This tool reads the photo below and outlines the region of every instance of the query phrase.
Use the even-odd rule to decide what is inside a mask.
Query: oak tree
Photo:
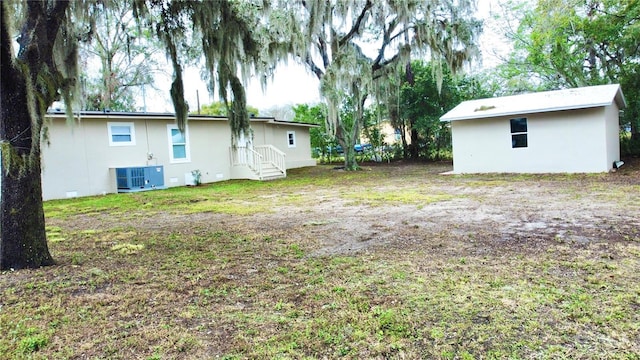
[[[328,105],[327,128],[344,149],[345,167],[349,169],[357,169],[354,145],[358,140],[366,104],[369,98],[381,102],[389,86],[394,86],[411,56],[424,55],[430,59],[434,67],[434,75],[441,85],[443,70],[446,66],[455,72],[480,53],[475,41],[481,29],[481,22],[474,18],[474,2],[470,0],[448,1],[429,0],[425,1],[356,1],[338,1],[310,0],[303,2],[302,14],[304,19],[299,25],[309,42],[305,52],[299,55],[308,68],[320,81],[320,91]],[[347,99],[352,106],[354,112],[346,117],[341,116],[340,109]]]

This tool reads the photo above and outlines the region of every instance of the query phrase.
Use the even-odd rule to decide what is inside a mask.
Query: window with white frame
[[[287,134],[288,147],[291,148],[296,147],[295,131],[288,131]]]
[[[170,160],[172,163],[185,162],[189,162],[190,160],[189,138],[188,134],[188,130],[186,127],[184,132],[181,132],[177,126],[171,124],[167,126],[168,132],[169,146]]]
[[[108,129],[109,143],[110,146],[132,146],[136,144],[135,139],[135,128],[133,122],[108,122],[107,125]]]
[[[527,128],[527,118],[515,118],[510,120],[511,134],[512,144],[512,148],[524,148],[528,147]]]

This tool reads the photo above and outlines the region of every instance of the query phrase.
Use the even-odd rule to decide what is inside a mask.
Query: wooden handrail
[[[262,161],[269,163],[276,168],[282,172],[286,177],[286,164],[285,160],[286,154],[275,147],[271,145],[264,145],[260,146],[256,146],[254,150],[262,156]]]
[[[239,147],[233,147],[230,149],[231,159],[232,166],[236,166],[241,165],[247,166],[257,173],[260,176],[262,176],[262,170],[263,156],[259,153],[252,149],[248,147]]]
[[[263,179],[263,164],[268,164],[274,167],[280,171],[286,176],[286,165],[285,158],[286,154],[275,147],[271,145],[262,145],[264,146],[246,147],[242,146],[232,147],[230,149],[231,162],[232,166],[247,166],[258,175],[259,179]]]

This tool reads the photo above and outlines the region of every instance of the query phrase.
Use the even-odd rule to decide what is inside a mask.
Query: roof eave
[[[312,128],[319,128],[320,126],[321,125],[311,123],[299,122],[288,121],[284,120],[280,120],[274,119],[273,122],[274,123],[286,125],[299,126],[307,127]]]
[[[175,120],[175,114],[171,113],[149,113],[127,112],[114,112],[92,111],[74,112],[74,118],[90,119],[102,119],[113,120],[117,119],[126,120],[142,119],[149,120],[164,120],[171,121]],[[294,126],[309,127],[319,127],[319,125],[308,123],[278,120],[273,117],[264,117],[254,116],[249,118],[251,123],[264,123],[285,124]],[[224,116],[195,114],[189,114],[188,121],[228,121],[228,117]],[[45,115],[55,118],[66,119],[66,115],[64,111],[50,111]]]
[[[626,99],[625,98],[620,86],[619,86],[614,99],[618,106],[620,110],[621,110],[627,107]]]
[[[495,113],[479,113],[471,115],[461,116],[448,117],[444,116],[440,118],[440,122],[446,122],[464,120],[482,119],[502,117],[512,116],[517,115],[536,114],[538,113],[555,112],[571,110],[575,110],[593,108],[609,106],[612,103],[610,102],[603,103],[591,104],[580,106],[572,106],[551,108],[541,109],[537,109],[526,111],[518,111]]]

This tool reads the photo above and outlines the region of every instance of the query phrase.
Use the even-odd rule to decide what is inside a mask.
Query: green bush
[[[620,137],[620,151],[622,157],[629,156],[640,156],[640,138],[632,139],[630,132],[621,132]]]

